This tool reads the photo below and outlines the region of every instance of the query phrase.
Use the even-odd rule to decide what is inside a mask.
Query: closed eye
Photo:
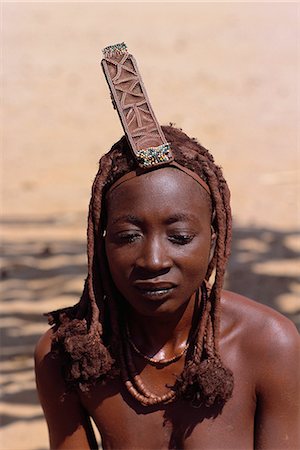
[[[142,237],[140,233],[132,232],[127,232],[125,233],[121,233],[116,236],[116,241],[121,244],[131,244],[135,242]]]
[[[195,236],[196,235],[186,234],[173,234],[175,235],[171,235],[167,238],[173,243],[179,245],[185,245],[191,242]]]

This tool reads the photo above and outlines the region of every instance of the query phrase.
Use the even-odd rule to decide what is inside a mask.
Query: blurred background
[[[111,103],[106,83],[100,69],[101,49],[110,44],[125,41],[137,60],[154,109],[161,124],[173,122],[212,151],[231,188],[234,220],[234,242],[225,287],[267,304],[291,318],[299,326],[299,223],[299,142],[297,138],[299,111],[297,83],[299,75],[299,3],[77,3],[73,2],[43,3],[18,3],[2,2],[3,141],[4,151],[2,162],[2,247],[1,358],[0,365],[2,389],[0,448],[8,450],[44,450],[48,448],[47,432],[35,390],[32,353],[37,339],[48,327],[43,312],[78,301],[86,271],[85,243],[87,207],[99,157],[122,135],[121,125]]]

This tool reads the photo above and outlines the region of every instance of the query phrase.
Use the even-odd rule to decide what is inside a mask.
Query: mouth
[[[173,292],[176,287],[176,285],[172,283],[155,283],[157,284],[151,283],[137,283],[139,282],[135,283],[135,287],[138,291],[141,294],[146,297],[151,298],[157,298],[161,299],[164,297],[166,297]]]

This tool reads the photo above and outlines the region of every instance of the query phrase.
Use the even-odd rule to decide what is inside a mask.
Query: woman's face
[[[112,278],[118,290],[137,313],[146,316],[155,316],[163,314],[172,314],[188,301],[204,279],[209,261],[212,242],[211,235],[211,208],[209,196],[195,180],[177,169],[171,168],[162,168],[124,182],[107,195],[107,227],[105,241],[106,254]]]

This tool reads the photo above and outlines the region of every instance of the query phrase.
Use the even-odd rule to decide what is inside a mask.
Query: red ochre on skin
[[[193,313],[194,301],[189,301],[205,277],[210,257],[212,241],[211,236],[211,203],[209,195],[195,180],[174,168],[161,168],[126,181],[110,192],[107,197],[107,227],[105,241],[107,260],[114,283],[124,299],[129,329],[139,338],[135,343],[144,354],[158,360],[167,360],[180,355],[186,346]],[[174,338],[167,336],[171,331]]]
[[[140,401],[126,395],[123,381],[119,379],[109,380],[106,384],[98,383],[88,392],[67,390],[62,376],[61,361],[51,356],[52,328],[44,335],[37,346],[35,355],[38,390],[49,428],[51,448],[96,448],[88,416],[92,417],[101,434],[103,449],[142,449],[175,448],[216,450],[216,448],[271,449],[277,448],[289,450],[299,448],[298,406],[299,380],[299,336],[292,323],[271,309],[236,294],[224,291],[221,295],[220,338],[220,354],[225,366],[233,371],[235,379],[233,395],[219,415],[210,417],[206,408],[191,408],[189,403],[180,399],[162,407],[145,410]],[[125,183],[108,196],[109,222],[106,247],[114,280],[120,291],[123,285],[127,290],[126,300],[120,298],[130,309],[129,323],[131,335],[140,350],[147,354],[147,350],[159,348],[162,341],[166,342],[170,352],[159,356],[167,358],[175,354],[181,343],[185,344],[192,314],[190,306],[194,302],[185,300],[194,287],[181,280],[185,277],[197,285],[203,278],[209,257],[210,233],[208,227],[210,212],[209,198],[197,183],[189,184],[183,173],[170,168],[157,170]],[[183,358],[159,370],[132,354],[133,360],[146,387],[157,395],[164,396],[167,388],[183,370]],[[184,222],[165,223],[163,217],[179,209],[197,213],[195,222],[199,228],[198,240],[175,245],[173,227],[186,226]],[[132,280],[141,280],[148,282],[162,279],[176,283],[175,290],[162,300],[138,296]],[[118,220],[120,213],[132,216],[127,226],[135,230],[129,242],[112,239],[113,228],[122,225]],[[145,336],[149,338],[146,349],[142,346]],[[180,318],[179,327],[174,325],[174,318]],[[147,194],[135,189],[148,189]],[[192,251],[197,265],[190,258]],[[142,210],[142,220],[136,221]],[[223,223],[218,223],[219,234]],[[198,253],[193,250],[196,241]],[[146,200],[149,206],[143,207]],[[176,180],[177,187],[171,183]]]
[[[208,265],[211,247],[211,209],[209,196],[194,180],[175,169],[164,168],[153,171],[132,179],[115,188],[107,199],[107,229],[105,241],[108,263],[114,283],[134,311],[140,316],[152,316],[171,315],[177,311],[188,301],[204,279]]]

